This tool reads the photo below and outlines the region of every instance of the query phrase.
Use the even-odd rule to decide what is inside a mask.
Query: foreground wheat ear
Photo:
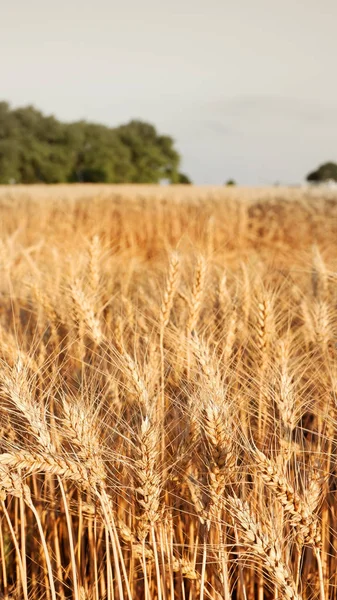
[[[337,200],[331,191],[291,189],[259,190],[134,186],[0,188],[0,598],[6,600],[257,600],[337,600],[337,518],[334,503],[336,486],[337,366]]]

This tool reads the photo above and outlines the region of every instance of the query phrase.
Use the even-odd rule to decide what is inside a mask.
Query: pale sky
[[[0,99],[9,101],[13,106],[33,104],[42,111],[67,121],[83,118],[113,126],[138,118],[152,122],[161,133],[172,135],[183,158],[182,169],[198,184],[221,184],[230,177],[243,184],[292,183],[301,181],[308,172],[327,160],[337,161],[337,0],[142,0],[1,0],[0,24]]]

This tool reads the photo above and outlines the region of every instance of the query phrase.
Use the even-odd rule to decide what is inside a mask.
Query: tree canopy
[[[32,106],[14,109],[6,102],[0,102],[0,183],[32,183],[93,182],[116,183],[157,183],[164,179],[172,183],[189,183],[188,177],[179,171],[180,156],[174,146],[174,141],[171,137],[159,134],[153,125],[137,120],[115,128],[83,121],[64,123],[51,116],[46,116]]]
[[[306,179],[310,182],[318,182],[316,183],[327,181],[337,181],[337,164],[333,162],[327,162],[318,167],[318,169],[308,174]]]

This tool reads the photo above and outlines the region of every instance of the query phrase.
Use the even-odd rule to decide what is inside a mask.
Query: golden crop
[[[0,187],[0,594],[3,599],[46,600],[192,600],[335,599],[337,594],[336,430],[337,426],[337,197],[329,190],[217,188],[213,187],[92,186]]]

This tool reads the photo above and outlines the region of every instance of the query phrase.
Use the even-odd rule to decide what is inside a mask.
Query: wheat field
[[[5,600],[192,600],[337,599],[337,461],[337,194],[331,190],[289,189],[199,188],[191,186],[78,186],[0,187],[0,427],[0,597]]]

